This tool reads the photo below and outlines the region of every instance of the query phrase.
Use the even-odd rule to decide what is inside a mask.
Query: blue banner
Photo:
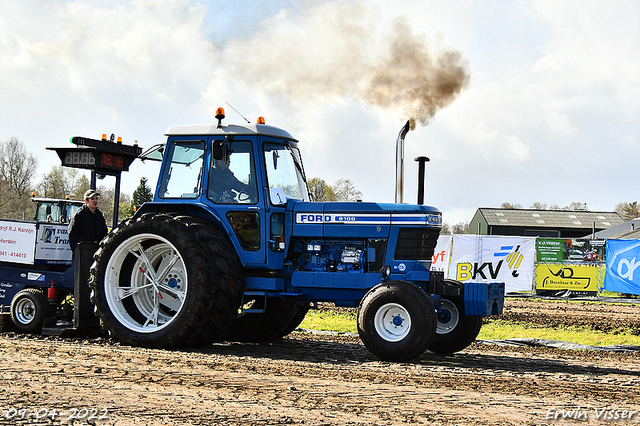
[[[640,240],[607,240],[606,272],[604,286],[605,290],[615,292],[640,295]]]

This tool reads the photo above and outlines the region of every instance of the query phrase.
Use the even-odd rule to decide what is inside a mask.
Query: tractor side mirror
[[[213,143],[213,156],[215,160],[222,160],[224,156],[224,141],[220,140],[215,140]]]
[[[227,135],[224,140],[215,140],[213,143],[212,152],[214,160],[220,160],[225,159],[225,163],[227,161],[226,157],[228,153],[228,146],[233,140],[232,136]]]
[[[278,150],[274,150],[272,153],[273,161],[273,169],[276,170],[277,170],[277,163],[279,155]]]

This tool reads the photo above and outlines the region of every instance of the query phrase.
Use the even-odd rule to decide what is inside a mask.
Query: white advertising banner
[[[34,250],[36,238],[36,224],[7,221],[0,221],[0,261],[17,263],[32,264],[34,261]]]
[[[48,263],[71,263],[72,259],[72,252],[68,240],[68,229],[67,225],[46,224],[39,224],[37,235],[37,244],[35,254],[35,258],[39,261],[45,261]]]
[[[505,292],[528,291],[533,290],[533,278],[535,258],[535,237],[488,236],[468,235],[454,235],[451,252],[451,260],[448,277],[461,282],[505,282]]]
[[[438,271],[445,272],[445,278],[447,277],[448,267],[451,255],[452,235],[440,235],[438,239],[436,247],[433,255],[431,269],[433,271]]]

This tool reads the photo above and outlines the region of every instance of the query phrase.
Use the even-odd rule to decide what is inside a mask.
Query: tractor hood
[[[287,211],[291,216],[290,221],[293,225],[292,235],[303,237],[364,238],[385,238],[389,236],[391,227],[424,227],[440,229],[442,225],[442,219],[441,212],[433,207],[421,205],[382,203],[350,202],[328,202],[324,203],[308,202],[298,202],[287,205]]]

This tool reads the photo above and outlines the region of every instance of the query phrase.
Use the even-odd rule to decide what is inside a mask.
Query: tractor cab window
[[[65,203],[64,207],[61,212],[61,216],[60,221],[62,223],[68,223],[75,214],[81,207],[83,205],[79,204],[75,204]]]
[[[209,171],[209,178],[207,194],[208,198],[216,203],[227,204],[255,204],[258,200],[255,169],[251,141],[232,141],[224,143],[222,159],[215,159],[213,155]]]
[[[265,162],[267,171],[267,176],[270,192],[271,203],[275,205],[286,204],[286,199],[294,199],[308,201],[308,192],[300,155],[297,148],[287,145],[265,144],[264,149]]]
[[[61,210],[59,205],[55,202],[40,202],[37,207],[36,215],[35,220],[42,222],[60,222],[61,214]]]
[[[198,198],[200,193],[203,161],[205,146],[204,141],[174,141],[170,146],[167,155],[169,156],[167,160],[161,181],[159,195],[163,198]]]
[[[58,200],[44,201],[39,200],[36,209],[35,220],[41,222],[61,223],[66,224],[73,217],[77,210],[83,205],[79,202],[63,201]]]

